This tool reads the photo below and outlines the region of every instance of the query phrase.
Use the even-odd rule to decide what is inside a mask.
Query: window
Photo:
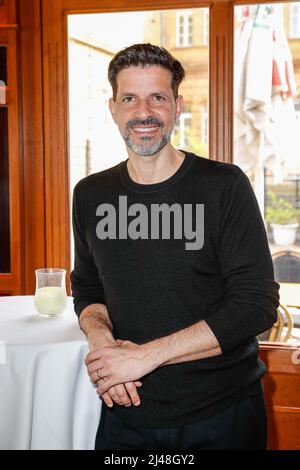
[[[203,9],[202,16],[202,44],[204,45],[208,45],[209,43],[209,20],[208,15],[209,17],[209,13],[208,9]]]
[[[204,145],[208,146],[208,141],[209,137],[208,132],[208,116],[207,107],[205,104],[203,107],[202,105],[201,120],[201,139]]]
[[[287,306],[293,318],[294,327],[288,340],[292,344],[300,341],[300,311],[299,307],[300,275],[299,263],[300,255],[300,143],[299,139],[300,129],[299,111],[300,91],[300,3],[276,3],[238,6],[235,10],[234,63],[234,163],[240,166],[250,179],[259,204],[265,225],[274,266],[275,278],[280,284],[280,300],[283,305]]]
[[[193,45],[193,17],[191,11],[187,10],[188,11],[182,10],[177,12],[176,17],[176,43],[177,47],[187,47]]]
[[[9,202],[9,180],[8,157],[8,109],[5,107],[0,107],[0,155],[1,159],[0,172],[0,273],[10,273],[10,233]]]
[[[186,76],[179,91],[183,96],[185,104],[184,111],[172,137],[172,143],[177,148],[183,148],[202,156],[208,157],[208,145],[201,142],[201,130],[203,126],[200,106],[204,103],[208,103],[209,91],[209,45],[203,47],[200,30],[201,20],[207,22],[205,31],[208,31],[209,11],[206,7],[179,11],[173,10],[119,13],[87,14],[70,15],[68,20],[69,95],[70,165],[70,197],[76,183],[89,174],[111,167],[127,158],[126,148],[109,112],[108,101],[111,96],[111,88],[107,78],[107,70],[109,62],[117,51],[131,44],[139,42],[149,42],[166,47],[185,66]],[[177,48],[178,37],[175,28],[176,20],[177,25],[181,24],[182,44],[187,46],[192,43],[192,25],[197,23],[197,36],[192,47]],[[206,119],[203,134],[208,142],[208,128]],[[71,245],[71,256],[73,256],[73,249]],[[115,31],[121,32],[116,36]],[[184,59],[188,55],[188,62]]]
[[[300,4],[295,2],[289,5],[290,14],[289,23],[290,25],[289,30],[289,34],[290,38],[300,38]]]
[[[10,273],[10,229],[9,206],[9,165],[8,142],[8,107],[5,106],[6,102],[5,93],[7,81],[7,46],[0,46],[0,273]]]
[[[179,119],[179,130],[178,128],[180,138],[179,141],[179,147],[183,149],[188,147],[190,146],[189,131],[191,129],[192,119],[192,114],[187,109],[186,111],[182,113]]]
[[[7,53],[7,49],[6,46],[0,46],[0,106],[2,103],[2,105],[6,103],[6,87],[5,89],[7,82],[7,69],[6,64],[7,60],[6,57]]]

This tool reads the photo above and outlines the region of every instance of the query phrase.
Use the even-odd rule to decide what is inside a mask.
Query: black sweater
[[[185,328],[204,319],[219,342],[223,354],[219,356],[160,367],[142,379],[143,385],[139,390],[141,406],[126,408],[115,404],[113,410],[129,424],[146,427],[171,427],[189,424],[213,415],[242,398],[258,392],[265,367],[258,355],[256,335],[270,328],[276,320],[276,308],[279,304],[278,285],[274,280],[274,272],[264,225],[254,193],[247,177],[238,166],[206,159],[185,152],[185,159],[175,174],[163,182],[145,185],[136,183],[130,179],[125,161],[109,169],[89,176],[80,181],[74,190],[73,207],[73,225],[75,244],[75,262],[71,277],[75,309],[78,316],[85,307],[93,303],[105,303],[113,326],[114,337],[141,344]],[[162,203],[193,207],[197,204],[204,204],[204,242],[201,249],[186,249],[187,239],[174,236],[175,230],[170,222],[170,236],[151,238],[151,212],[153,205]],[[135,239],[127,237],[120,236],[118,218],[119,196],[126,196],[128,208],[137,203],[143,204],[148,210],[148,237]],[[99,239],[98,223],[108,214],[96,215],[98,206],[109,202],[116,210],[116,238]],[[193,209],[193,229],[196,225],[195,213]],[[128,215],[128,223],[137,217]]]

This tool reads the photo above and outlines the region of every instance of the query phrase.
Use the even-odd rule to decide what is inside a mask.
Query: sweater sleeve
[[[77,185],[74,190],[73,198],[72,219],[74,239],[74,247],[75,251],[74,268],[70,275],[72,294],[74,298],[74,308],[78,318],[84,308],[91,304],[98,303],[105,304],[104,290],[98,274],[97,268],[94,263],[92,255],[90,253],[84,230],[83,222],[80,216],[79,192],[79,188]]]
[[[212,311],[208,312],[205,320],[218,340],[223,353],[239,347],[250,339],[267,330],[275,323],[277,316],[276,308],[279,304],[279,284],[275,282],[273,265],[264,224],[256,198],[249,179],[237,166],[239,173],[237,179],[225,188],[221,204],[221,218],[219,227],[218,246],[218,253],[224,285],[224,296],[221,304]]]

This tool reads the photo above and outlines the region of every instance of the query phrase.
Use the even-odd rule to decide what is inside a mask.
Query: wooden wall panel
[[[0,292],[20,293],[22,277],[21,268],[21,252],[22,248],[21,235],[22,230],[21,217],[21,200],[20,196],[22,185],[20,154],[21,149],[20,130],[19,97],[18,52],[18,29],[15,4],[15,0],[4,1],[0,7],[0,35],[1,43],[7,45],[7,73],[8,85],[6,106],[8,110],[8,156],[9,154],[8,169],[9,198],[10,246],[6,246],[10,253],[10,273],[0,273]]]
[[[23,247],[21,211],[21,197],[22,185],[21,162],[20,158],[21,152],[20,125],[19,102],[19,85],[18,62],[18,51],[17,44],[18,30],[8,30],[9,50],[7,58],[8,74],[8,83],[10,91],[9,98],[9,116],[8,123],[9,131],[8,135],[9,157],[9,172],[10,194],[10,217],[11,245],[10,249],[11,255],[11,270],[13,282],[13,293],[19,293],[22,287],[21,284],[23,279],[21,261],[21,252]]]
[[[61,0],[54,2],[43,1],[43,35],[44,39],[42,51],[43,57],[44,85],[43,89],[44,105],[44,144],[45,166],[45,216],[47,245],[46,246],[46,266],[65,268],[69,273],[70,263],[70,228],[69,224],[70,216],[68,154],[68,113],[67,98],[68,94],[67,83],[67,47],[66,18],[63,14]]]
[[[264,378],[264,386],[265,396],[268,418],[268,425],[269,433],[268,448],[272,450],[280,449],[281,450],[288,449],[293,450],[300,449],[300,366],[300,348],[269,345],[265,344],[260,346],[260,356],[267,367],[267,372]]]
[[[19,4],[20,26],[20,36],[19,40],[20,52],[21,100],[22,117],[23,167],[24,186],[23,191],[23,234],[25,249],[23,253],[24,265],[24,281],[23,292],[27,294],[33,294],[35,290],[35,278],[34,269],[46,267],[46,252],[45,219],[45,199],[44,144],[43,119],[42,54],[41,11],[40,0],[22,0]]]
[[[300,450],[300,409],[295,409],[287,407],[272,407],[274,408],[267,407],[269,426],[269,431],[268,450]]]
[[[15,24],[17,23],[16,14],[16,7],[15,0],[0,0],[0,24],[2,28],[7,27],[5,26]]]
[[[9,13],[7,3],[8,2],[4,0],[0,0],[0,23],[3,24],[7,24],[9,21]]]
[[[209,126],[210,132],[210,157],[217,160],[227,162],[232,162],[232,119],[233,75],[232,59],[233,33],[232,4],[229,2],[212,3],[210,20],[211,28],[210,57],[210,122]]]

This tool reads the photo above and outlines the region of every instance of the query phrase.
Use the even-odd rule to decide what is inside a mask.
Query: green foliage
[[[185,140],[186,144],[184,149],[181,149],[187,151],[192,152],[199,156],[204,156],[204,157],[208,156],[208,150],[207,145],[202,142],[201,141],[196,133],[197,132],[192,132],[192,129],[186,127],[185,132]],[[173,133],[171,141],[173,146],[178,149],[180,146],[180,134],[178,130],[177,131]]]
[[[272,223],[284,225],[285,224],[290,224],[298,222],[298,216],[297,211],[291,203],[287,201],[283,198],[277,196],[274,192],[271,191],[267,194],[269,203],[266,209],[266,219],[267,223]]]

